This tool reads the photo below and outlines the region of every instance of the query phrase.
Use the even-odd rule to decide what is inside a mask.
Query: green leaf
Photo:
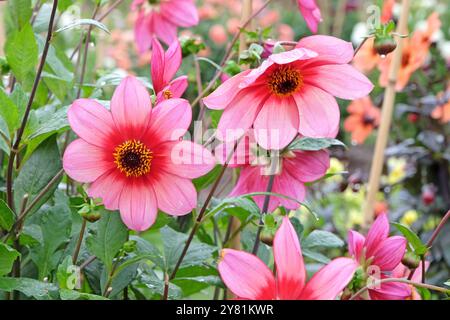
[[[4,120],[8,127],[8,132],[6,133],[8,137],[12,136],[19,123],[19,118],[18,109],[15,103],[11,99],[4,91],[1,87],[0,90],[0,115]]]
[[[9,64],[14,74],[19,81],[23,81],[26,79],[27,75],[34,71],[34,69],[38,61],[38,48],[34,34],[31,25],[27,24],[21,31],[14,31],[8,38],[5,45],[5,53]]]
[[[167,271],[172,271],[181,255],[183,249],[188,236],[188,235],[178,232],[166,226],[160,229],[164,246],[164,256]],[[203,264],[206,260],[211,258],[213,254],[218,248],[193,240],[182,262],[180,267],[185,267]]]
[[[49,138],[39,146],[24,165],[14,183],[14,193],[15,207],[20,208],[24,195],[28,195],[28,204],[32,202],[35,198],[48,184],[57,174],[61,168],[61,164],[60,155],[55,136]],[[29,215],[36,211],[41,205],[47,201],[57,187],[57,183],[55,183],[46,194],[38,202],[29,213]]]
[[[408,227],[402,224],[395,222],[391,222],[391,224],[395,226],[406,238],[411,245],[414,250],[414,251],[418,256],[422,256],[428,252],[428,248],[427,247],[417,235]]]
[[[10,273],[11,270],[14,262],[20,255],[20,253],[14,249],[6,245],[7,244],[0,243],[0,276],[6,275],[6,274]]]
[[[222,166],[218,165],[217,165],[207,174],[203,176],[193,180],[193,182],[195,186],[198,191],[202,190],[206,188],[214,182],[215,182],[218,176],[222,170]]]
[[[30,20],[32,13],[32,5],[31,0],[16,0],[12,1],[8,1],[9,11],[13,21],[17,29],[22,29]]]
[[[54,134],[55,133],[59,133],[65,129],[69,129],[69,125],[67,117],[67,111],[70,106],[64,106],[56,111],[48,120],[40,124],[36,129],[27,139],[32,140],[44,135]]]
[[[13,225],[15,220],[15,216],[11,209],[8,206],[1,198],[0,201],[0,228],[1,228],[7,231],[10,231]]]
[[[62,263],[58,266],[56,275],[59,286],[62,289],[66,289],[73,290],[76,286],[80,279],[78,270],[78,267],[72,264],[72,256],[66,256]]]
[[[131,236],[130,239],[136,241],[137,248],[137,252],[139,256],[147,256],[149,260],[150,260],[157,266],[162,269],[164,269],[165,265],[164,259],[159,250],[151,243],[144,239],[140,237],[135,236]]]
[[[56,292],[58,288],[53,284],[39,281],[34,279],[28,278],[18,278],[4,277],[0,279],[0,290],[8,292],[17,291],[22,293],[27,296],[32,297],[36,299],[49,299],[51,293]]]
[[[38,222],[42,232],[42,240],[41,244],[30,249],[31,253],[31,258],[38,268],[39,274],[39,279],[42,280],[50,274],[57,266],[62,254],[62,250],[58,250],[63,244],[68,242],[71,232],[71,212],[68,206],[68,200],[64,193],[61,191],[56,194],[55,201],[55,205],[46,207],[43,209]]]
[[[90,19],[79,19],[67,25],[62,27],[55,32],[55,33],[59,33],[66,30],[85,25],[92,26],[94,26],[100,29],[109,34],[110,32],[108,28],[102,23],[96,20]]]
[[[139,283],[143,284],[146,288],[150,290],[151,293],[156,294],[163,297],[164,289],[164,281],[157,277],[157,276],[152,270],[148,270],[147,272],[140,275],[139,279]],[[169,282],[168,299],[180,299],[182,295],[182,290],[177,286]]]
[[[330,262],[330,259],[324,255],[318,252],[310,250],[311,249],[302,248],[302,252],[304,256],[308,258],[323,264],[326,264]]]
[[[336,139],[326,138],[312,138],[305,137],[294,140],[288,147],[289,150],[297,150],[312,151],[316,151],[328,148],[332,146],[339,146],[346,147],[344,143]]]
[[[86,244],[90,252],[100,259],[104,264],[109,275],[110,271],[111,273],[114,258],[118,253],[127,239],[128,233],[127,229],[121,220],[119,212],[109,212],[105,210],[102,210],[102,217],[96,224],[96,230],[87,237]]]
[[[302,242],[302,248],[318,248],[316,247],[323,248],[337,248],[341,247],[345,244],[341,239],[331,232],[319,230],[313,230]]]
[[[86,293],[68,289],[64,288],[60,290],[60,296],[61,300],[110,300],[106,298],[105,297],[93,294]]]

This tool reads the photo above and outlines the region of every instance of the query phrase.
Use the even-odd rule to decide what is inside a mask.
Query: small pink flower
[[[152,49],[151,70],[152,80],[155,93],[157,94],[157,101],[160,102],[166,99],[181,97],[187,88],[188,84],[187,76],[181,76],[172,80],[179,68],[182,62],[182,54],[179,42],[176,40],[171,44],[165,53],[164,50],[159,41],[155,38],[153,38],[152,43],[153,51]]]
[[[378,278],[383,279],[389,276],[400,263],[405,253],[407,241],[403,236],[388,236],[389,232],[389,222],[386,214],[381,214],[375,221],[368,232],[366,237],[355,231],[350,230],[348,234],[348,239],[349,253],[370,275],[375,277],[378,272]],[[408,285],[402,283],[391,282],[381,284],[379,288],[368,289],[369,299],[378,300],[402,300],[411,295],[411,291]]]
[[[139,52],[143,53],[151,48],[153,36],[157,37],[169,45],[177,38],[177,27],[189,27],[197,25],[199,21],[198,13],[193,0],[134,0],[132,7],[133,10],[138,10],[138,16],[136,21],[134,30],[135,34],[135,39]]]
[[[300,202],[304,200],[306,195],[306,190],[305,183],[317,180],[324,176],[330,165],[329,154],[324,150],[318,151],[291,151],[282,153],[279,160],[271,160],[274,161],[279,161],[279,169],[276,173],[273,186],[272,192],[280,194],[294,199]],[[231,192],[229,197],[234,197],[246,194],[266,191],[268,186],[270,170],[270,159],[261,155],[255,155],[254,152],[257,147],[253,140],[246,136],[239,144],[230,161],[230,167],[241,167],[240,175],[238,179],[237,183]],[[299,203],[288,199],[271,196],[269,204],[268,211],[272,212],[280,205],[288,209],[294,210],[299,208]],[[234,148],[234,143],[228,142],[217,147],[215,151],[216,157],[220,163],[224,163]],[[258,206],[262,209],[265,196],[254,196],[253,198]]]
[[[317,33],[318,28],[318,24],[322,21],[320,9],[317,4],[315,0],[297,0],[298,6],[300,10],[300,11],[304,18],[308,27],[313,33]]]
[[[276,234],[274,240],[273,252],[276,268],[276,275],[256,256],[246,252],[229,249],[224,249],[218,267],[219,272],[225,284],[237,298],[255,300],[333,300],[338,296],[350,281],[357,267],[356,263],[351,258],[336,258],[313,275],[307,283],[305,268],[300,245],[297,235],[288,217],[284,217],[282,224]]]
[[[68,112],[69,123],[79,138],[71,143],[64,152],[63,163],[64,169],[71,178],[82,183],[91,183],[87,194],[93,198],[101,198],[105,207],[110,210],[120,210],[122,219],[129,228],[138,231],[146,230],[154,223],[159,209],[169,214],[177,216],[190,213],[197,203],[197,193],[191,179],[204,175],[212,169],[214,162],[212,155],[203,147],[188,141],[178,141],[186,132],[192,119],[191,107],[187,101],[182,99],[170,99],[159,104],[152,110],[150,97],[145,87],[136,78],[129,76],[122,81],[115,91],[110,104],[110,111],[94,100],[88,99],[79,99],[74,101]]]
[[[335,137],[338,131],[340,114],[338,104],[333,96],[352,100],[366,96],[373,88],[372,83],[363,75],[348,64],[353,58],[353,49],[352,44],[330,36],[310,36],[302,39],[294,50],[271,55],[259,68],[242,72],[231,78],[220,86],[203,101],[211,109],[224,110],[217,128],[223,136],[227,137],[227,131],[238,130],[244,131],[254,126],[256,140],[263,148],[280,150],[288,145],[299,133],[309,137]]]

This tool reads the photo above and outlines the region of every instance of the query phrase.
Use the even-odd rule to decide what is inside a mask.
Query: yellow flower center
[[[163,93],[164,98],[167,100],[167,99],[171,99],[173,97],[173,93],[169,90],[164,90]]]
[[[267,85],[268,85],[270,91],[276,95],[283,97],[289,96],[297,91],[302,87],[303,83],[303,77],[299,71],[289,66],[281,66],[273,71],[268,77]]]
[[[153,159],[152,152],[141,142],[137,140],[128,140],[123,143],[115,148],[114,154],[115,163],[118,169],[128,177],[139,177],[146,174],[150,172],[151,164],[151,160]]]

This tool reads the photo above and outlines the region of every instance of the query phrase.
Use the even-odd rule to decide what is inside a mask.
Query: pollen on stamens
[[[268,77],[267,85],[268,85],[270,91],[276,95],[283,97],[291,95],[297,91],[302,87],[303,83],[303,77],[301,73],[296,69],[295,69],[290,66],[281,66],[273,71]]]
[[[151,162],[153,158],[152,153],[143,143],[137,140],[128,140],[123,143],[115,148],[115,150],[113,154],[115,163],[118,169],[128,177],[139,177],[144,175],[150,172]]]
[[[169,90],[164,90],[163,93],[164,98],[167,100],[167,99],[171,99],[173,97],[173,93]]]

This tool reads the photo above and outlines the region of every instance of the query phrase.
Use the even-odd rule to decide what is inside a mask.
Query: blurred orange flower
[[[374,47],[374,38],[367,39],[353,59],[353,64],[356,68],[362,72],[367,73],[373,70],[377,66],[381,59],[379,55],[376,51]]]
[[[397,77],[396,90],[401,91],[407,84],[412,74],[424,64],[428,55],[429,49],[432,42],[431,37],[440,27],[441,23],[437,13],[432,13],[427,20],[428,25],[426,31],[415,31],[413,35],[409,38],[403,39],[404,42],[402,58],[400,68]],[[380,85],[383,87],[387,86],[388,82],[389,67],[391,63],[393,55],[389,54],[385,59],[381,59],[378,65],[381,72],[379,80]]]
[[[380,117],[380,109],[373,105],[373,104],[369,96],[363,98],[355,100],[348,106],[347,110],[350,114],[346,119],[344,123],[344,130],[351,133],[352,142],[360,144],[363,143],[373,130],[379,125]]]
[[[439,105],[433,110],[432,115],[431,113],[432,118],[439,120],[440,122],[444,124],[445,123],[450,122],[450,99],[447,99],[444,103]],[[437,98],[439,99],[443,99],[444,97],[444,93],[440,93]],[[448,95],[450,95],[450,83],[447,89]]]

